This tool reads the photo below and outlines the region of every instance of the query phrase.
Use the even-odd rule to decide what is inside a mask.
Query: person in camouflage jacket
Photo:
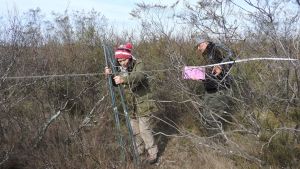
[[[128,111],[130,112],[130,121],[137,146],[139,154],[143,154],[145,150],[147,150],[148,156],[146,160],[150,163],[154,163],[157,159],[158,149],[153,136],[152,131],[150,126],[151,114],[159,110],[158,109],[155,103],[152,99],[153,95],[150,88],[147,76],[144,71],[145,64],[141,60],[137,60],[137,59],[131,55],[132,46],[131,42],[126,44],[119,46],[115,52],[116,65],[118,74],[113,76],[113,82],[115,86],[119,85],[123,85],[126,103],[128,107]],[[107,67],[105,69],[105,74],[110,74],[111,70]]]

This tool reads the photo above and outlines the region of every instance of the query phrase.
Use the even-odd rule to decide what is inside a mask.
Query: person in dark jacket
[[[126,103],[130,114],[130,121],[137,146],[139,154],[143,154],[146,149],[148,155],[146,159],[149,163],[154,163],[157,159],[158,148],[155,142],[150,125],[150,120],[151,114],[159,110],[156,105],[152,99],[152,93],[149,85],[147,76],[144,72],[144,63],[140,60],[138,60],[132,56],[131,52],[132,48],[132,43],[127,43],[127,44],[119,46],[115,52],[116,65],[118,74],[114,75],[113,80],[115,86],[119,85],[123,85]],[[111,74],[111,69],[106,66],[105,71],[105,75]]]
[[[204,83],[205,94],[203,98],[204,100],[204,108],[202,114],[202,118],[206,126],[210,133],[220,133],[223,129],[223,125],[222,121],[227,118],[225,116],[230,116],[232,103],[233,103],[230,95],[232,84],[232,77],[230,74],[230,70],[233,64],[219,64],[224,62],[233,61],[235,57],[235,55],[233,51],[223,45],[217,44],[210,41],[207,36],[195,36],[196,48],[201,55],[205,65],[215,65],[206,68],[205,72],[206,72]]]

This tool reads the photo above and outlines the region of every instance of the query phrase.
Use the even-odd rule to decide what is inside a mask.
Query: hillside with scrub
[[[249,1],[243,0],[242,6],[232,1],[223,0],[215,1],[202,0],[195,4],[190,4],[185,1],[177,1],[173,4],[156,4],[138,3],[130,14],[141,26],[132,30],[117,30],[100,11],[66,11],[62,14],[54,13],[51,20],[46,19],[40,9],[32,9],[20,15],[16,12],[10,13],[7,18],[1,17],[0,36],[0,168],[6,169],[59,168],[113,169],[142,168],[187,169],[210,168],[210,169],[241,168],[282,168],[295,169],[300,167],[300,15],[300,5],[298,1],[264,0]],[[151,165],[142,163],[137,166],[134,162],[124,114],[120,108],[120,132],[117,131],[107,79],[104,75],[105,60],[103,46],[108,46],[112,52],[117,46],[127,42],[133,43],[133,55],[145,63],[146,71],[154,96],[154,100],[160,111],[153,113],[153,131],[159,150],[159,158],[157,163]],[[233,76],[233,85],[228,96],[233,101],[229,106],[232,112],[222,119],[221,132],[211,135],[202,116],[206,104],[203,98],[205,92],[201,81],[182,79],[182,66],[203,66],[201,56],[196,52],[193,37],[203,33],[208,35],[212,41],[229,46],[236,54],[236,61],[254,58],[283,58],[295,60],[250,60],[233,64],[229,74]],[[124,137],[124,150],[118,143],[119,133]]]

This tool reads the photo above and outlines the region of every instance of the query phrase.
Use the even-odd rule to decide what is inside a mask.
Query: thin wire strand
[[[2,80],[8,80],[27,79],[41,79],[48,78],[73,77],[80,77],[97,76],[101,76],[106,74],[104,73],[86,73],[84,74],[69,74],[51,75],[46,75],[28,76],[22,76],[10,77],[6,77],[4,76],[0,78]],[[243,59],[232,61],[225,62],[216,64],[212,64],[200,66],[194,66],[197,67],[203,67],[201,68],[211,67],[219,65],[232,64],[243,62],[253,61],[262,60],[284,61],[299,61],[298,59],[286,58],[249,58],[247,59]],[[174,71],[179,69],[173,69],[167,68],[169,69],[158,69],[154,70],[144,71],[142,71],[146,73],[155,72]],[[184,67],[183,65],[182,67]]]
[[[54,75],[56,74],[52,75],[45,75],[29,76],[24,76],[8,77],[1,77],[0,79],[9,79],[7,80],[14,79],[38,79],[49,78],[66,77],[82,77],[95,76],[104,75],[104,73],[87,73],[85,74],[66,74]]]

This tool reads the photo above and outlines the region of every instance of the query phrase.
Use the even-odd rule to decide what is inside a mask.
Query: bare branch
[[[48,128],[52,122],[58,118],[65,109],[66,108],[68,103],[70,102],[68,101],[66,101],[63,107],[55,114],[49,119],[47,121],[40,130],[39,134],[38,132],[38,137],[36,143],[35,142],[34,147],[37,147],[39,143],[40,143],[44,136]]]

